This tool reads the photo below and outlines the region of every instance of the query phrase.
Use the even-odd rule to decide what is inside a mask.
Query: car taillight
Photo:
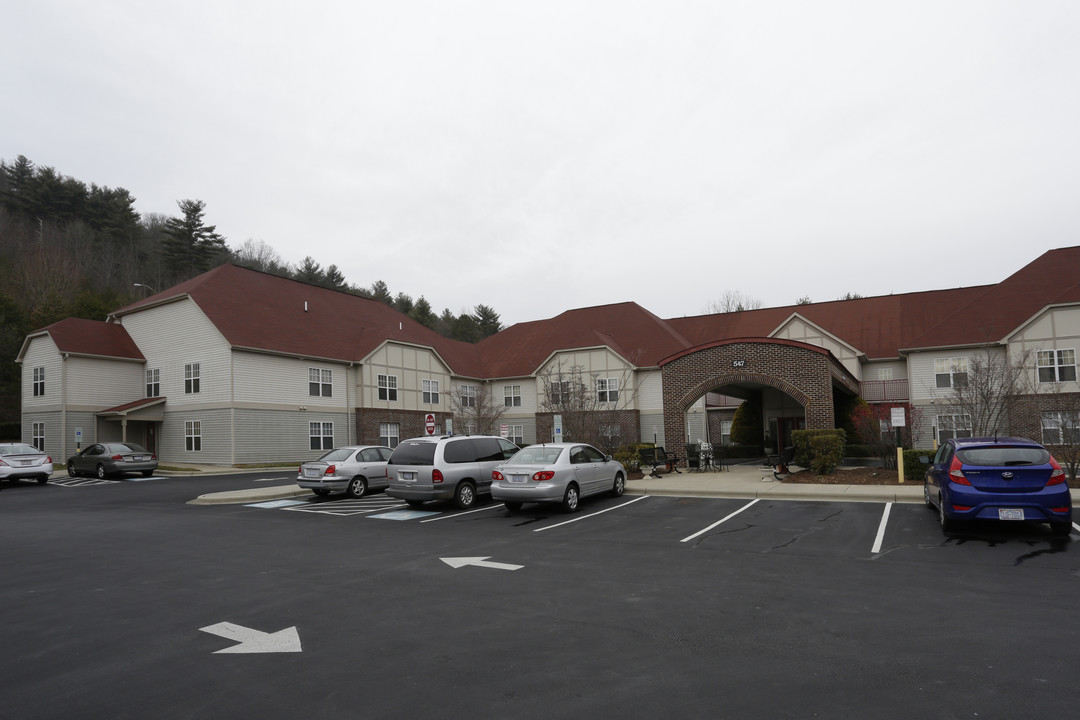
[[[53,462],[51,458],[51,456],[47,456],[45,462],[50,464]]]
[[[505,478],[500,472],[496,471],[492,471],[492,480],[496,482],[501,481]]]
[[[123,461],[123,456],[119,454],[117,454],[113,456],[112,455],[111,460],[118,461]]]
[[[444,479],[443,475],[440,470],[434,469],[432,473],[432,480],[433,484],[443,483]]]
[[[1046,486],[1057,485],[1066,482],[1066,476],[1064,471],[1056,461],[1051,456],[1050,463],[1053,469]]]
[[[970,481],[966,478],[962,471],[962,464],[957,456],[954,455],[951,464],[949,474],[950,480],[955,483],[963,485],[971,485]]]
[[[552,471],[539,471],[532,476],[532,479],[539,482],[550,480],[554,477],[555,473]]]
[[[8,466],[8,464],[4,461],[1,458],[0,460],[0,466]]]
[[[326,469],[324,473],[326,475],[334,475],[336,472],[336,465],[329,465]]]

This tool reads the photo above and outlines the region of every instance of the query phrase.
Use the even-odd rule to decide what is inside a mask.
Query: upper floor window
[[[966,386],[968,369],[967,357],[955,357],[951,358],[935,358],[936,388],[952,388]]]
[[[146,397],[160,397],[160,369],[148,369],[146,372]]]
[[[427,404],[439,404],[439,381],[435,380],[428,380],[426,379],[422,381],[422,403]]]
[[[1045,412],[1041,414],[1042,438],[1043,444],[1052,445],[1059,445],[1063,444],[1075,446],[1080,443],[1080,412],[1072,411],[1062,412]]]
[[[185,365],[185,394],[196,394],[200,392],[200,383],[201,379],[199,363],[190,363]]]
[[[553,405],[558,405],[573,403],[573,390],[575,385],[572,381],[558,380],[550,383],[548,387],[548,393],[549,403]],[[578,389],[581,389],[578,384]]]
[[[317,397],[332,397],[333,373],[331,369],[309,368],[309,395]]]
[[[45,396],[45,367],[35,367],[33,370],[33,397]]]
[[[378,400],[397,401],[397,396],[398,380],[397,376],[380,374],[378,377]]]
[[[597,401],[601,403],[610,402],[617,402],[619,394],[619,382],[617,378],[598,378],[596,381]]]
[[[1074,349],[1042,350],[1037,352],[1038,372],[1038,379],[1040,383],[1075,381],[1077,377],[1076,372],[1076,355]]]
[[[516,407],[521,406],[521,385],[506,385],[504,388],[504,406],[509,407]]]
[[[461,385],[459,396],[460,404],[462,408],[476,408],[476,386],[468,385]]]
[[[309,422],[309,433],[310,449],[315,450],[326,450],[333,449],[334,445],[333,432],[333,422]]]

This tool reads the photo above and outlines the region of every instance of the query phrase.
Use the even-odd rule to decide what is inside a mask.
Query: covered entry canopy
[[[154,423],[152,422],[163,422],[164,418],[163,411],[167,398],[163,397],[153,397],[142,399],[97,412],[96,416],[106,421],[115,422],[120,422],[122,427],[121,439],[128,442],[127,429],[129,421]]]
[[[672,439],[686,437],[685,411],[707,392],[725,386],[740,388],[764,386],[776,388],[800,403],[804,407],[807,429],[829,429],[835,426],[833,394],[835,390],[852,395],[859,395],[860,383],[827,349],[798,341],[772,338],[737,338],[707,343],[681,351],[664,359],[659,363],[662,373],[665,437]]]

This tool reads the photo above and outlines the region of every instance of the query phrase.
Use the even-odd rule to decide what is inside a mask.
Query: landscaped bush
[[[924,456],[928,457],[932,461],[936,451],[929,449],[913,449],[903,451],[904,465],[904,475],[905,483],[910,482],[915,482],[922,483],[929,465],[922,464],[919,458]]]
[[[845,431],[841,429],[826,429],[822,430],[799,430],[792,433],[792,439],[795,451],[792,463],[808,468],[816,474],[827,474],[836,469],[843,457],[846,437]]]
[[[620,447],[612,456],[613,459],[619,462],[628,470],[637,470],[641,463],[639,451],[644,448],[649,448],[654,447],[652,443],[635,443]]]

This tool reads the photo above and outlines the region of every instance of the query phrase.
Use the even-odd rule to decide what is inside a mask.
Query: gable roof
[[[178,285],[120,309],[113,314],[118,317],[152,306],[189,296],[233,347],[307,357],[323,358],[349,362],[360,361],[388,340],[434,348],[455,374],[477,375],[481,367],[475,345],[445,338],[382,302],[233,265],[225,264]]]
[[[102,357],[128,360],[145,361],[144,356],[126,330],[120,324],[76,318],[66,318],[27,336],[16,360],[21,362],[31,338],[47,335],[52,339],[60,353],[65,354]]]

